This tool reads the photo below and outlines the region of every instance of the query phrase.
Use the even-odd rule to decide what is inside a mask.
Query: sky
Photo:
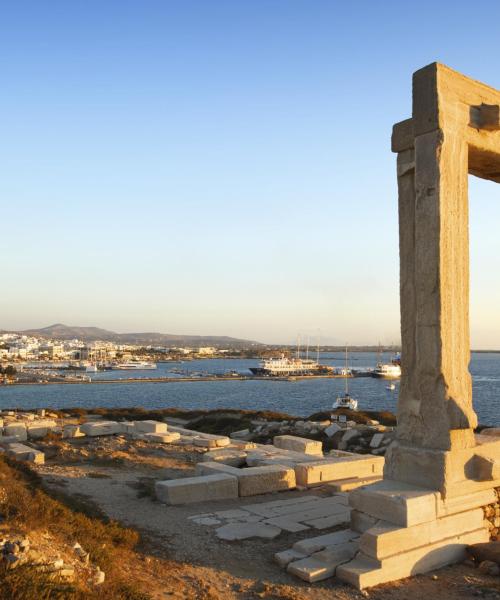
[[[435,60],[500,89],[500,41],[493,24],[500,22],[500,3],[486,0],[480,11],[492,25],[471,22],[470,4],[461,0],[406,2],[295,0],[71,0],[0,2],[0,246],[1,258],[0,329],[42,327],[54,323],[102,327],[122,332],[147,331],[184,334],[227,335],[272,343],[293,343],[298,334],[325,343],[373,344],[399,342],[399,271],[395,156],[389,151],[392,124],[411,115],[411,74]],[[471,339],[474,348],[500,348],[500,186],[470,178],[471,289]]]

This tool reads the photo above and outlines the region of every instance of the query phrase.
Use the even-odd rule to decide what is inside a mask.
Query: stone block
[[[331,424],[331,425],[324,429],[324,433],[330,438],[336,433],[342,429],[338,424],[334,423]]]
[[[199,474],[216,473],[225,473],[234,476],[238,478],[240,496],[248,496],[269,493],[294,488],[296,484],[294,470],[282,465],[275,465],[238,469],[224,464],[212,462],[201,462],[197,464],[195,472]]]
[[[11,423],[13,424],[6,425],[3,432],[5,437],[12,436],[16,436],[20,440],[26,441],[27,437],[27,431],[25,423]]]
[[[336,575],[339,579],[360,589],[367,588],[413,575],[423,573],[457,562],[463,561],[466,557],[466,545],[484,542],[488,540],[489,536],[485,528],[481,529],[458,536],[439,542],[418,548],[381,561],[377,561],[361,553],[351,561],[339,566],[336,571]]]
[[[295,468],[297,484],[305,486],[325,482],[355,477],[370,477],[382,474],[384,462],[384,458],[371,455],[361,455],[351,454],[347,456],[329,457],[321,461],[297,464]]]
[[[151,420],[140,420],[135,422],[135,428],[137,432],[142,433],[167,433],[167,423]]]
[[[384,433],[377,433],[375,434],[374,434],[370,442],[370,448],[379,448],[384,438]]]
[[[120,421],[119,423],[121,430],[121,432],[127,434],[132,435],[135,433],[139,433],[137,429],[136,430],[135,422],[133,421]]]
[[[296,488],[295,473],[293,469],[285,466],[275,465],[270,466],[266,466],[243,469],[239,469],[238,480],[240,496],[251,496]]]
[[[349,502],[352,508],[395,524],[406,527],[434,520],[437,515],[437,503],[440,498],[439,493],[413,486],[409,484],[388,480],[384,480],[369,486],[356,489],[352,491],[349,497]]]
[[[326,549],[314,554],[310,557],[305,558],[289,563],[287,569],[288,572],[302,579],[311,583],[323,580],[333,576],[338,566],[353,558],[357,549],[357,542],[345,542]]]
[[[360,538],[360,550],[368,556],[380,560],[402,553],[421,546],[426,546],[473,531],[483,528],[484,515],[482,509],[475,509],[409,527],[399,527],[384,521],[380,521],[374,526],[367,530]]]
[[[174,443],[180,439],[180,434],[173,432],[167,432],[163,433],[144,433],[144,439],[151,442],[158,443],[162,443],[167,444]]]
[[[496,494],[494,489],[487,489],[465,494],[451,498],[439,499],[437,503],[437,516],[441,517],[466,511],[485,506],[496,502],[497,500]]]
[[[196,446],[208,448],[214,448],[228,446],[230,443],[230,439],[225,436],[213,437],[207,437],[193,437],[193,444]]]
[[[80,431],[86,435],[90,437],[102,436],[107,435],[112,435],[116,434],[121,433],[121,429],[118,423],[113,421],[97,421],[95,422],[89,422],[85,423],[80,426]]]
[[[45,457],[44,453],[40,451],[25,445],[18,443],[9,444],[6,450],[8,455],[18,460],[30,462],[37,464],[44,464]]]
[[[58,428],[57,422],[50,420],[40,420],[34,422],[27,425],[27,434],[28,438],[33,438],[33,439],[45,437],[49,432],[54,430]]]
[[[291,435],[274,436],[273,442],[274,446],[278,448],[306,454],[322,456],[322,442]]]
[[[157,497],[159,501],[169,505],[173,505],[229,499],[238,497],[238,481],[236,477],[222,473],[164,481],[160,481],[155,484],[155,489]]]
[[[77,425],[68,424],[63,426],[62,432],[62,436],[65,440],[65,438],[70,438],[83,437],[86,435],[85,434],[81,432],[80,427]]]
[[[342,441],[343,443],[347,443],[352,441],[362,436],[361,431],[355,428],[351,428],[346,430],[346,431],[342,437]]]

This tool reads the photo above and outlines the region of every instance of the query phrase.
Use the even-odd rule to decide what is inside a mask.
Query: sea
[[[81,407],[88,409],[100,407],[142,407],[146,409],[175,407],[186,409],[217,409],[224,408],[277,411],[297,416],[307,416],[317,412],[330,410],[334,401],[345,389],[345,379],[319,379],[286,381],[274,380],[240,380],[175,382],[174,380],[187,375],[223,373],[233,371],[246,375],[250,374],[248,368],[259,364],[257,359],[206,359],[179,363],[160,362],[156,371],[111,371],[91,374],[93,380],[121,378],[124,382],[100,385],[78,384],[60,384],[0,386],[0,409],[65,408]],[[473,402],[480,424],[500,426],[500,353],[473,353],[471,355],[470,370],[473,381]],[[360,410],[396,411],[399,388],[398,381],[394,390],[388,389],[388,381],[369,377],[348,379],[349,393],[358,400]],[[376,353],[354,352],[349,355],[349,367],[360,370],[374,367],[381,357]],[[344,353],[320,353],[320,363],[339,367],[344,366]],[[126,383],[127,378],[144,378],[167,377],[173,381],[166,383]]]

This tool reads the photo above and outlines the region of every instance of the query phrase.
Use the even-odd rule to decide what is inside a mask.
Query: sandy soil
[[[140,552],[145,568],[132,567],[131,578],[142,580],[155,598],[237,599],[316,600],[369,598],[400,600],[444,599],[461,600],[475,597],[500,598],[500,583],[498,579],[484,575],[471,566],[463,564],[363,592],[359,592],[332,579],[311,585],[290,576],[273,562],[273,553],[289,548],[295,541],[320,534],[307,531],[294,534],[284,532],[272,541],[255,539],[236,542],[221,541],[215,536],[214,527],[199,525],[189,520],[188,516],[240,507],[246,504],[276,500],[276,494],[229,501],[177,507],[167,507],[154,500],[153,487],[157,480],[191,475],[203,452],[193,447],[163,446],[114,437],[56,442],[44,447],[48,457],[46,465],[36,467],[48,487],[58,489],[98,506],[106,515],[140,531],[143,541]],[[292,492],[279,493],[280,500],[322,491]]]

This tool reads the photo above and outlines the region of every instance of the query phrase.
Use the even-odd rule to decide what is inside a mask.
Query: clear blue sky
[[[411,115],[411,72],[437,60],[500,89],[499,2],[484,2],[473,15],[470,2],[235,0],[128,0],[17,1],[0,5],[0,173],[2,278],[0,300],[0,328],[37,327],[57,322],[100,326],[121,331],[152,330],[177,333],[232,335],[270,342],[293,342],[297,334],[321,334],[323,341],[355,344],[399,341],[397,208],[395,158],[390,152],[391,124]],[[471,179],[472,339],[476,347],[500,347],[500,186]]]

